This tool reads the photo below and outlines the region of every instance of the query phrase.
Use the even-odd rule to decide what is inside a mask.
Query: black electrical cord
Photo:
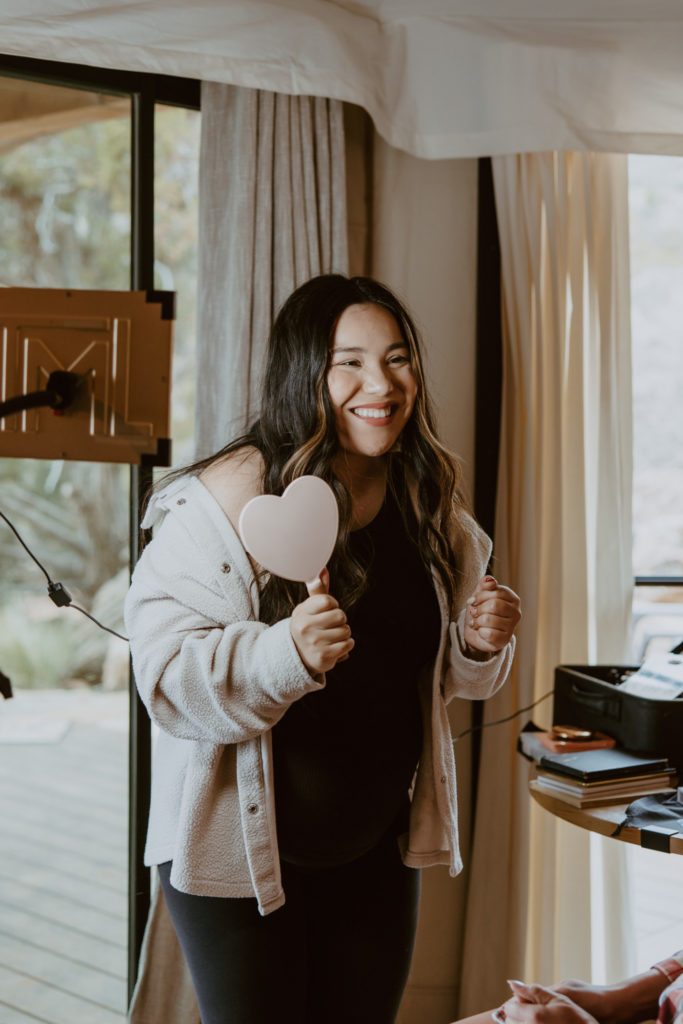
[[[88,379],[88,374],[82,376],[70,371],[56,370],[49,375],[45,389],[22,395],[14,396],[0,403],[0,418],[16,414],[33,408],[48,407],[54,410],[63,410],[68,408],[77,396],[81,383]]]
[[[52,405],[52,395],[46,390],[42,390],[23,395],[14,396],[0,403],[0,416],[2,418],[35,408],[47,407]]]
[[[71,602],[68,606],[80,612],[103,630],[118,638],[128,642],[128,638],[114,630],[104,625],[83,608]]]
[[[451,740],[454,744],[467,735],[492,726],[503,724],[512,720],[525,712],[530,710],[546,699],[554,694],[554,689],[546,693],[531,704],[518,710],[512,714],[504,718],[490,722],[484,723],[465,730]]]
[[[10,528],[26,551],[43,573],[47,580],[49,586],[53,583],[47,571],[30,549],[24,541],[14,526],[5,514],[0,510],[0,516]]]
[[[46,577],[48,594],[55,605],[59,607],[70,607],[80,612],[103,630],[127,642],[128,638],[104,625],[84,609],[72,602],[71,596],[62,583],[53,581],[45,568],[24,541],[17,530],[5,514],[0,510],[0,516],[10,528],[26,551]]]

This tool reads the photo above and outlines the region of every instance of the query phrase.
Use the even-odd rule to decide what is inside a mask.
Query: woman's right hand
[[[316,592],[295,607],[290,620],[290,629],[293,640],[299,654],[308,671],[313,675],[324,673],[332,669],[339,660],[347,657],[355,642],[352,637],[345,614],[336,601],[327,591],[329,584],[329,574],[324,569],[321,575],[321,585],[317,585]]]
[[[503,1006],[503,1014],[506,1024],[598,1024],[596,1018],[568,997],[553,989],[534,984],[531,985],[509,979],[508,983],[514,994]]]

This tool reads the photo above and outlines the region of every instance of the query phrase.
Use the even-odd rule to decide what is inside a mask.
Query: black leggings
[[[230,899],[183,894],[169,885],[170,862],[159,866],[159,876],[172,921],[191,972],[203,1024],[345,1024],[393,1024],[410,968],[419,906],[420,872],[402,865],[395,837],[390,836],[371,852],[344,866],[316,869],[282,865],[286,905],[262,918],[254,898]]]

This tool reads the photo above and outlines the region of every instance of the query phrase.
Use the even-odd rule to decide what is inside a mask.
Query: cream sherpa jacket
[[[185,476],[158,493],[149,506],[143,525],[149,527],[163,515],[163,520],[137,563],[124,607],[137,687],[153,721],[159,728],[153,755],[151,807],[145,857],[148,866],[173,860],[171,883],[182,892],[222,897],[256,897],[262,915],[275,910],[284,903],[278,854],[272,776],[271,729],[293,702],[324,685],[324,678],[313,678],[302,663],[291,636],[288,618],[270,627],[258,621],[258,589],[251,564],[227,516],[198,478]],[[514,650],[514,641],[486,663],[465,658],[440,585],[436,587],[442,621],[440,642],[433,670],[420,681],[424,743],[412,795],[409,833],[401,841],[404,863],[417,867],[447,862],[453,875],[462,869],[458,840],[455,766],[446,705],[453,696],[486,699],[506,681]],[[462,583],[456,600],[461,630],[465,602],[485,571],[491,544],[471,518],[463,518],[468,542],[458,554]]]

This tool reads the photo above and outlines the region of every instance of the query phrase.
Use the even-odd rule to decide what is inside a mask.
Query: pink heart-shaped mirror
[[[239,519],[239,532],[245,549],[256,561],[270,572],[286,579],[314,585],[333,552],[338,530],[338,507],[332,488],[323,480],[314,476],[301,476],[291,483],[280,496],[264,495],[253,498],[244,506]]]

